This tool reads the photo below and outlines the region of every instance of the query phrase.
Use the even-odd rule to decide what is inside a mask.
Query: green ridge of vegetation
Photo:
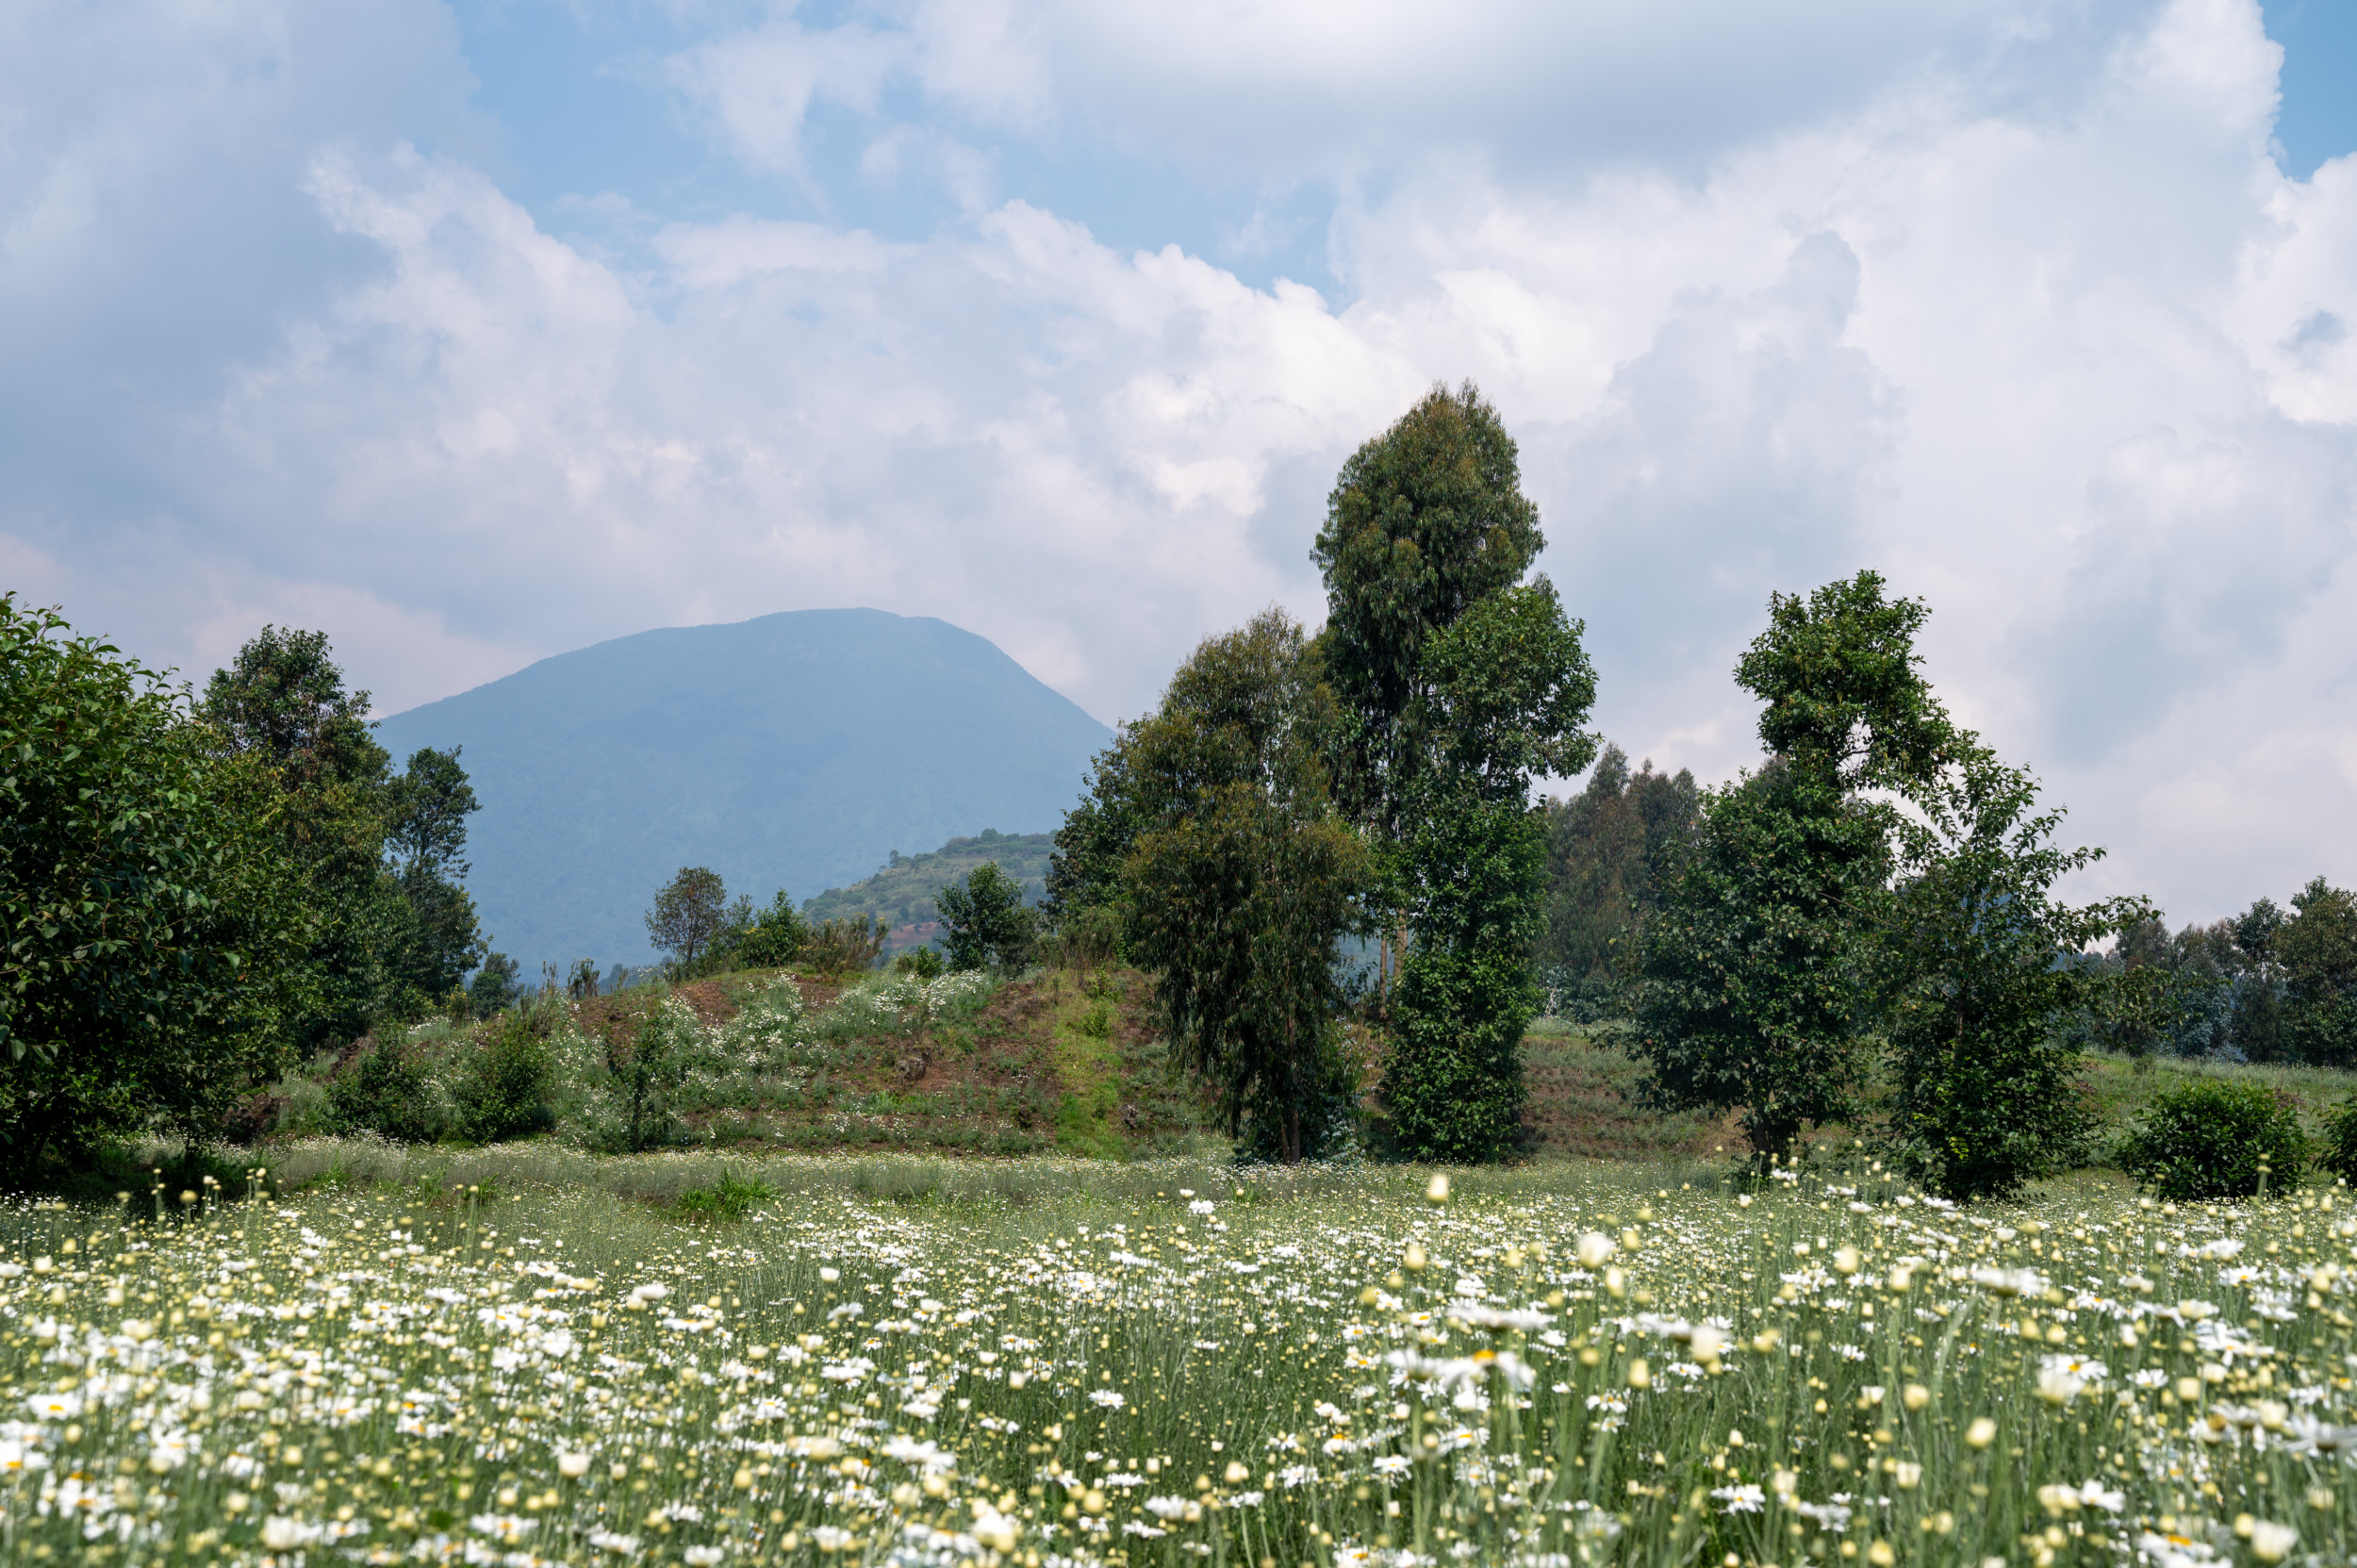
[[[952,838],[936,850],[909,857],[895,850],[889,862],[869,878],[846,887],[832,888],[805,901],[800,912],[813,923],[830,919],[881,916],[898,934],[906,927],[939,921],[937,894],[944,885],[965,877],[983,864],[995,862],[1021,887],[1027,905],[1041,901],[1055,838],[1050,834],[1007,834],[987,828],[978,835]],[[896,936],[894,949],[919,945],[915,940]]]

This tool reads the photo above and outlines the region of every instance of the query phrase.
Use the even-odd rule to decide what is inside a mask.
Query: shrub
[[[548,1037],[550,1023],[547,1007],[525,1005],[511,1009],[494,1021],[469,1057],[454,1087],[461,1131],[475,1142],[489,1143],[550,1130],[555,1121],[551,1103],[555,1088],[555,1062]]]
[[[890,930],[881,918],[854,917],[824,920],[811,931],[802,949],[803,960],[819,973],[830,977],[872,967],[882,951]]]
[[[755,911],[749,900],[741,899],[730,909],[728,921],[716,944],[733,968],[783,968],[799,958],[810,936],[810,925],[793,907],[784,889],[779,889],[767,910]]]
[[[681,1131],[679,1100],[690,1075],[706,1050],[701,1025],[686,1003],[667,992],[650,988],[630,1007],[617,1010],[607,1020],[579,1111],[578,1136],[588,1145],[611,1152],[634,1152],[675,1141]]]
[[[327,1088],[331,1125],[338,1131],[372,1131],[389,1140],[415,1143],[433,1142],[443,1130],[424,1056],[392,1025],[387,1037],[364,1038],[356,1054],[330,1080]]]
[[[2324,1131],[2317,1152],[2317,1162],[2324,1169],[2357,1186],[2357,1095],[2326,1111],[2323,1117]]]
[[[910,977],[921,982],[928,982],[937,978],[944,972],[944,966],[940,951],[931,947],[923,947],[905,951],[896,956],[891,966],[894,972]]]
[[[2120,1166],[2134,1179],[2167,1198],[2180,1200],[2247,1197],[2258,1193],[2263,1183],[2279,1187],[2296,1181],[2305,1152],[2305,1139],[2298,1121],[2295,1098],[2255,1082],[2197,1078],[2162,1092],[2146,1110],[2121,1149]]]
[[[740,1220],[754,1208],[777,1197],[776,1190],[757,1176],[742,1180],[725,1172],[713,1187],[692,1189],[682,1194],[677,1200],[677,1209],[684,1216],[725,1221]]]

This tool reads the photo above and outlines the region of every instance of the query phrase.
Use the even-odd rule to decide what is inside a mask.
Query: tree
[[[1328,621],[1318,649],[1338,706],[1329,749],[1337,799],[1372,839],[1383,902],[1413,928],[1401,958],[1385,1087],[1394,1135],[1408,1151],[1435,1157],[1487,1158],[1510,1138],[1522,1098],[1519,1034],[1536,1001],[1528,966],[1544,867],[1541,831],[1526,808],[1533,772],[1578,772],[1594,750],[1580,729],[1594,694],[1579,635],[1543,579],[1519,586],[1543,542],[1535,506],[1520,492],[1517,450],[1494,410],[1469,382],[1454,393],[1440,386],[1343,467],[1312,553],[1328,592]]]
[[[284,957],[302,933],[293,871],[278,855],[275,793],[251,762],[218,755],[215,737],[189,720],[182,695],[108,644],[80,636],[52,610],[24,610],[9,594],[0,602],[0,1166],[23,1181],[50,1151],[77,1157],[100,1139],[154,1127],[209,1136],[236,1097],[278,1070],[284,1016],[299,999]]]
[[[384,861],[390,758],[368,733],[369,692],[346,691],[323,633],[267,627],[209,680],[200,710],[226,755],[246,760],[271,779],[286,809],[272,814],[308,919],[298,952],[306,1003],[290,1022],[298,1047],[305,1048],[356,1037],[382,1013],[414,1013],[423,999],[404,982],[403,961],[418,918]]]
[[[1175,676],[1157,713],[1124,734],[1121,776],[1134,792],[1119,808],[1143,825],[1123,866],[1130,950],[1158,975],[1157,1007],[1186,1065],[1212,1082],[1232,1132],[1268,1146],[1286,1163],[1317,1152],[1332,1113],[1350,1098],[1333,1034],[1343,1001],[1337,972],[1339,937],[1351,925],[1367,869],[1363,849],[1332,809],[1323,761],[1330,707],[1301,629],[1279,610],[1266,611],[1237,632],[1205,641]]]
[[[783,968],[800,956],[809,938],[809,923],[794,907],[785,890],[778,889],[766,909],[755,910],[749,898],[740,898],[730,909],[722,931],[714,946],[733,967]]]
[[[386,852],[404,881],[428,877],[462,882],[471,867],[461,858],[467,839],[466,817],[481,808],[459,759],[462,748],[446,752],[422,748],[409,757],[404,772],[387,782],[386,792]]]
[[[479,1015],[487,1017],[515,1004],[522,993],[518,978],[519,966],[514,958],[495,951],[486,953],[468,986],[471,1010]]]
[[[1037,933],[1034,913],[1024,906],[1021,886],[993,860],[974,868],[963,883],[953,882],[939,888],[936,900],[946,935],[945,944],[949,969],[955,970],[996,969],[1014,972],[1027,962]]]
[[[1898,1086],[1891,1126],[1913,1173],[1940,1195],[1956,1199],[2010,1197],[2030,1180],[2049,1173],[2085,1141],[2088,1121],[2073,1077],[2077,1055],[2059,1040],[2060,1027],[2076,1014],[2098,1006],[2108,977],[2094,967],[2062,961],[2150,915],[2139,899],[2117,899],[2075,908],[2052,901],[2054,883],[2101,859],[2099,849],[2059,850],[2052,841],[2062,813],[2037,811],[2036,782],[1975,747],[1915,795],[1923,816],[1903,825],[1904,857],[1890,940],[1903,982],[1887,1029]]]
[[[676,968],[687,971],[721,932],[725,921],[726,895],[720,876],[705,867],[684,867],[660,890],[645,919],[653,945],[673,954]]]
[[[1762,1157],[1787,1151],[1807,1125],[1854,1118],[1867,1077],[1866,1034],[1882,1014],[1892,982],[1878,937],[1888,923],[1896,815],[1887,792],[1924,786],[1951,758],[1955,734],[1920,674],[1912,638],[1927,612],[1919,602],[1885,599],[1880,577],[1863,572],[1803,597],[1771,596],[1770,624],[1738,664],[1737,682],[1764,701],[1758,729],[1771,759],[1757,773],[1705,798],[1701,834],[1642,945],[1636,1051],[1649,1063],[1648,1096],[1663,1107],[1740,1114],[1746,1136]]]
[[[1581,793],[1546,808],[1547,856],[1545,906],[1538,953],[1541,980],[1555,993],[1554,1006],[1591,1020],[1607,1015],[1615,981],[1635,959],[1637,926],[1656,910],[1699,822],[1700,794],[1690,772],[1655,773],[1650,760],[1633,776],[1619,747],[1607,745]]]
[[[2345,1068],[2357,1065],[2357,894],[2332,886],[2318,876],[2291,900],[2295,915],[2273,934],[2272,947],[2282,965],[2287,992],[2283,1027],[2285,1041],[2294,1058],[2309,1065]]]
[[[1482,599],[1428,641],[1417,727],[1435,744],[1410,792],[1414,806],[1402,839],[1406,907],[1414,939],[1400,966],[1384,1085],[1393,1136],[1404,1149],[1425,1158],[1469,1162],[1497,1158],[1517,1135],[1525,1097],[1520,1043],[1540,1000],[1530,959],[1543,912],[1544,817],[1529,801],[1535,775],[1577,773],[1593,757],[1595,741],[1578,728],[1593,701],[1594,679],[1579,642],[1580,625],[1564,619],[1551,584],[1543,577]]]
[[[1042,907],[1042,917],[1057,931],[1121,924],[1122,871],[1140,829],[1135,786],[1129,776],[1129,727],[1116,728],[1114,744],[1095,757],[1081,799],[1067,814],[1055,835]]]
[[[1338,794],[1346,809],[1388,839],[1396,835],[1413,786],[1428,761],[1426,642],[1476,602],[1520,582],[1543,544],[1536,506],[1520,493],[1517,448],[1493,408],[1469,381],[1454,393],[1438,385],[1384,435],[1360,446],[1341,470],[1312,552],[1330,598],[1325,661],[1340,711]]]

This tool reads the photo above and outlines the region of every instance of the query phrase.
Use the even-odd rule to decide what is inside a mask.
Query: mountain
[[[1112,739],[1106,727],[1032,676],[986,639],[935,619],[856,609],[784,612],[733,624],[654,630],[546,659],[494,683],[383,719],[376,734],[399,766],[419,747],[458,748],[483,807],[470,819],[468,883],[492,944],[536,975],[540,962],[646,963],[654,957],[642,918],[657,889],[684,866],[707,866],[760,904],[782,887],[798,900],[851,883],[904,849],[943,843],[985,824],[1014,834],[1052,830],[1080,794],[1090,758]]]
[[[802,913],[814,921],[849,916],[881,916],[893,930],[887,951],[923,945],[938,936],[936,893],[945,883],[962,879],[982,864],[994,862],[1020,885],[1026,902],[1037,904],[1044,899],[1047,873],[1054,847],[1052,834],[1012,834],[987,830],[976,836],[952,838],[939,850],[914,857],[896,854],[872,876],[849,886],[829,889],[803,904]]]

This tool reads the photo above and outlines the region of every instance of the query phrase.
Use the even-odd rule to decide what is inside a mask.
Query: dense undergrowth
[[[487,1020],[387,1028],[287,1077],[264,1098],[253,1119],[268,1142],[364,1133],[400,1144],[487,1143],[545,1133],[572,1147],[605,1152],[714,1146],[776,1149],[881,1147],[1005,1156],[1054,1151],[1106,1157],[1186,1150],[1201,1136],[1203,1098],[1171,1073],[1165,1049],[1146,1024],[1144,977],[1102,970],[1047,971],[1009,982],[968,972],[924,980],[902,974],[875,975],[845,987],[780,972],[734,974],[675,988],[655,985],[579,1000],[545,994]]]

